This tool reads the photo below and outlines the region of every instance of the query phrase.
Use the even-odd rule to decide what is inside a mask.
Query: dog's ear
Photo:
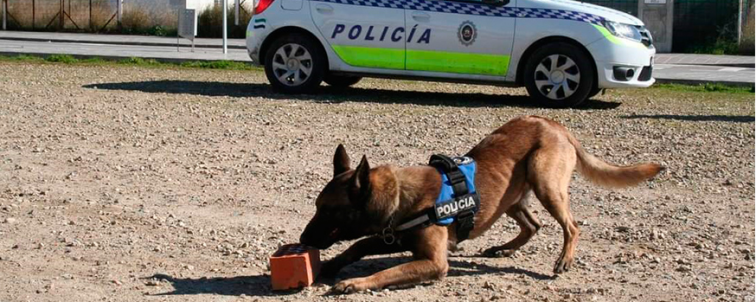
[[[369,177],[370,167],[367,159],[364,154],[352,177],[350,187],[350,198],[354,201],[361,202],[365,202],[369,195],[370,189],[370,181]]]
[[[334,165],[334,177],[340,174],[349,170],[350,168],[350,159],[343,145],[339,144],[336,150],[333,161]]]

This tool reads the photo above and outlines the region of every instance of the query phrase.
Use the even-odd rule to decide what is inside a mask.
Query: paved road
[[[661,83],[677,83],[696,84],[712,82],[742,86],[754,86],[754,80],[756,69],[752,68],[703,65],[683,65],[661,64],[655,64],[653,76]]]
[[[206,60],[229,60],[250,62],[246,53],[243,39],[229,39],[229,54],[223,55],[219,48],[222,42],[218,39],[196,39],[195,44],[195,52],[190,51],[188,40],[182,39],[180,53],[176,48],[176,38],[142,36],[84,34],[0,31],[0,54],[33,54],[37,55],[66,54],[83,57],[127,58],[132,57],[150,58],[167,61]],[[657,54],[654,76],[659,82],[676,83],[723,83],[733,85],[754,86],[754,56],[727,56],[684,54]]]

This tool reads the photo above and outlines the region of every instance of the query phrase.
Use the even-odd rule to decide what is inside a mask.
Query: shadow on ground
[[[630,115],[628,116],[622,116],[622,118],[629,119],[668,119],[686,121],[708,121],[731,122],[746,123],[755,121],[755,116],[741,116],[719,115]]]
[[[358,88],[338,89],[328,86],[321,86],[317,94],[305,95],[291,95],[274,93],[268,84],[252,83],[235,83],[173,80],[88,84],[84,88],[114,90],[139,91],[153,93],[189,94],[205,96],[262,97],[277,99],[291,99],[321,102],[332,102],[336,103],[348,101],[356,102],[416,104],[421,105],[438,105],[462,107],[516,107],[535,108],[540,106],[527,96],[498,95],[478,93],[451,93],[391,90],[372,88]],[[596,100],[587,100],[578,109],[615,109],[622,103]]]
[[[177,278],[163,274],[156,274],[143,279],[154,279],[171,283],[174,290],[169,292],[154,294],[155,296],[211,294],[233,296],[239,296],[243,294],[249,296],[284,296],[298,293],[298,290],[284,291],[272,291],[270,285],[270,275],[205,278],[192,279],[188,278]],[[459,261],[453,257],[449,260],[450,268],[447,277],[452,278],[459,276],[470,276],[488,274],[516,274],[523,275],[536,280],[553,280],[554,276],[533,272],[525,269],[508,266],[504,267],[495,267],[472,260]],[[341,280],[358,277],[368,276],[379,271],[410,261],[411,257],[385,257],[367,259],[356,263],[345,268],[336,276]],[[316,283],[334,285],[337,280],[328,278],[319,278]]]

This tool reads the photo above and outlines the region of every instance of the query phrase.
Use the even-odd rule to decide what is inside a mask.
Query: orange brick
[[[270,257],[271,280],[273,290],[284,290],[309,286],[313,283],[320,269],[320,259],[319,250],[298,244],[290,244],[283,246]]]

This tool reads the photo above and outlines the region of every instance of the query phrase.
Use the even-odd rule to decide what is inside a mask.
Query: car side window
[[[439,1],[458,2],[467,3],[484,4],[494,6],[503,6],[509,3],[511,1],[509,0],[426,0],[429,1]]]

